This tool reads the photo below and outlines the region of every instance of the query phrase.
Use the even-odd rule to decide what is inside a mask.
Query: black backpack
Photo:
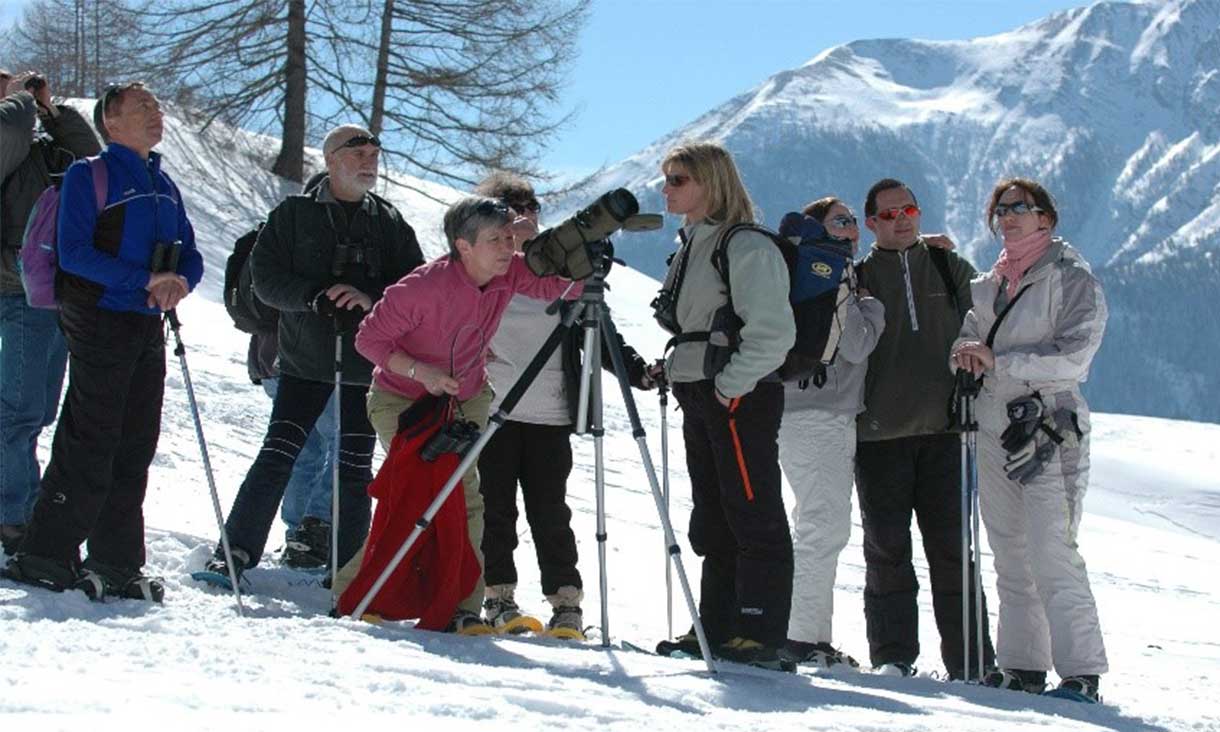
[[[277,329],[279,317],[278,311],[259,300],[254,292],[249,261],[250,255],[265,224],[261,222],[257,227],[238,238],[235,242],[233,251],[227,259],[224,280],[224,304],[235,326],[243,332],[259,335],[274,334]]]
[[[790,277],[789,301],[796,327],[796,340],[777,373],[782,381],[798,383],[803,389],[811,382],[820,389],[825,384],[828,366],[837,354],[847,304],[854,285],[851,243],[831,237],[816,219],[797,213],[788,213],[781,222],[780,233],[749,222],[732,226],[722,233],[712,254],[712,262],[726,286],[728,302],[714,313],[709,331],[680,332],[672,312],[662,313],[659,307],[675,308],[686,261],[679,262],[679,273],[672,293],[662,292],[654,302],[658,321],[676,335],[667,343],[666,351],[681,342],[705,341],[709,344],[705,355],[704,372],[710,378],[721,371],[739,347],[742,322],[734,309],[729,263],[729,243],[735,234],[744,230],[757,231],[774,243],[784,258]]]

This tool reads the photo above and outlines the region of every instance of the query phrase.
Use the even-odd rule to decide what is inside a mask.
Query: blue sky
[[[543,159],[545,166],[564,176],[587,172],[630,155],[656,139],[781,70],[799,66],[829,47],[863,38],[964,39],[1006,31],[1059,10],[1088,4],[1077,0],[595,0],[591,18],[580,39],[580,52],[561,101],[562,109],[577,109],[571,124],[560,133]],[[0,27],[17,19],[24,0],[0,0]]]
[[[587,171],[629,156],[656,139],[780,71],[801,65],[828,48],[862,38],[966,39],[1003,32],[1058,11],[1090,4],[1077,0],[594,0],[593,14],[581,40],[581,54],[570,76],[563,103],[578,108],[571,126],[557,138],[544,159],[549,167],[564,174]]]

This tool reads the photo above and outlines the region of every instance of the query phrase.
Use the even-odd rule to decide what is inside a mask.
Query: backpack
[[[262,302],[254,292],[250,263],[250,255],[265,224],[261,221],[256,228],[244,234],[235,241],[233,251],[226,260],[223,288],[225,306],[235,326],[243,332],[258,335],[274,334],[277,330],[279,317],[278,311]]]
[[[57,176],[36,200],[27,220],[17,266],[29,306],[34,308],[55,309],[59,306],[55,290],[56,276],[58,272],[57,236],[58,210],[63,176]],[[97,213],[104,209],[108,191],[107,168],[98,156],[84,159],[91,170]]]
[[[722,233],[712,254],[712,262],[726,287],[729,302],[716,311],[709,331],[680,332],[672,312],[661,312],[662,306],[671,310],[675,306],[686,263],[680,260],[674,293],[662,292],[654,302],[658,321],[675,335],[666,346],[667,351],[679,342],[708,341],[703,371],[710,378],[723,369],[740,344],[739,334],[743,323],[734,310],[729,263],[729,243],[735,234],[744,230],[757,231],[774,243],[782,255],[789,271],[790,285],[789,301],[796,328],[796,338],[777,374],[782,381],[798,383],[803,390],[811,382],[820,389],[826,383],[826,369],[837,353],[848,301],[854,286],[851,243],[831,237],[816,219],[793,212],[782,219],[779,233],[752,223],[736,224]]]

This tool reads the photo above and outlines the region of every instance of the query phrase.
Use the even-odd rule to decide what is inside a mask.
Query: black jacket
[[[57,104],[58,116],[40,115],[46,134],[35,134],[34,129],[38,111],[34,97],[29,92],[21,91],[0,100],[0,204],[0,294],[23,294],[16,262],[29,214],[37,198],[52,181],[52,176],[62,174],[76,159],[99,154],[100,145],[89,122],[73,108]]]
[[[414,232],[390,202],[368,193],[349,222],[343,206],[332,196],[327,180],[307,195],[287,197],[270,214],[251,254],[251,272],[256,296],[280,312],[278,331],[278,366],[281,373],[313,381],[334,381],[335,321],[312,312],[309,306],[320,291],[339,283],[352,285],[377,302],[386,289],[424,261]],[[354,331],[344,335],[342,342],[342,383],[368,386],[373,366],[354,349]],[[336,261],[341,241],[348,254]]]

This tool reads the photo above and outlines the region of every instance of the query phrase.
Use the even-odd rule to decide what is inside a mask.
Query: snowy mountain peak
[[[924,209],[923,229],[948,232],[976,265],[988,267],[1000,249],[982,216],[984,200],[997,179],[1017,174],[1039,180],[1057,196],[1061,209],[1059,232],[1074,243],[1105,277],[1121,268],[1155,261],[1181,267],[1187,281],[1205,271],[1176,261],[1189,250],[1220,250],[1220,0],[1170,0],[1166,2],[1103,2],[1055,14],[1004,33],[957,42],[892,39],[859,40],[822,51],[798,68],[778,72],[757,87],[736,96],[599,175],[587,187],[557,202],[554,209],[572,211],[604,190],[624,185],[637,194],[644,210],[662,210],[658,165],[667,148],[683,138],[719,139],[732,150],[764,222],[775,225],[781,215],[823,195],[836,194],[860,208],[867,188],[880,177],[897,177],[911,185]],[[1220,420],[1220,405],[1201,407],[1198,401],[1136,396],[1127,384],[1106,385],[1104,378],[1089,387],[1095,391],[1116,389],[1131,397],[1104,403],[1105,408]],[[618,251],[639,269],[660,277],[679,222],[671,219],[661,233],[626,237]],[[1111,334],[1136,326],[1122,310],[1142,307],[1116,289]],[[1220,375],[1199,376],[1220,390]],[[1121,381],[1121,371],[1104,366],[1100,370]],[[1199,366],[1186,364],[1183,371],[1194,374]],[[1183,292],[1205,291],[1184,283]]]

